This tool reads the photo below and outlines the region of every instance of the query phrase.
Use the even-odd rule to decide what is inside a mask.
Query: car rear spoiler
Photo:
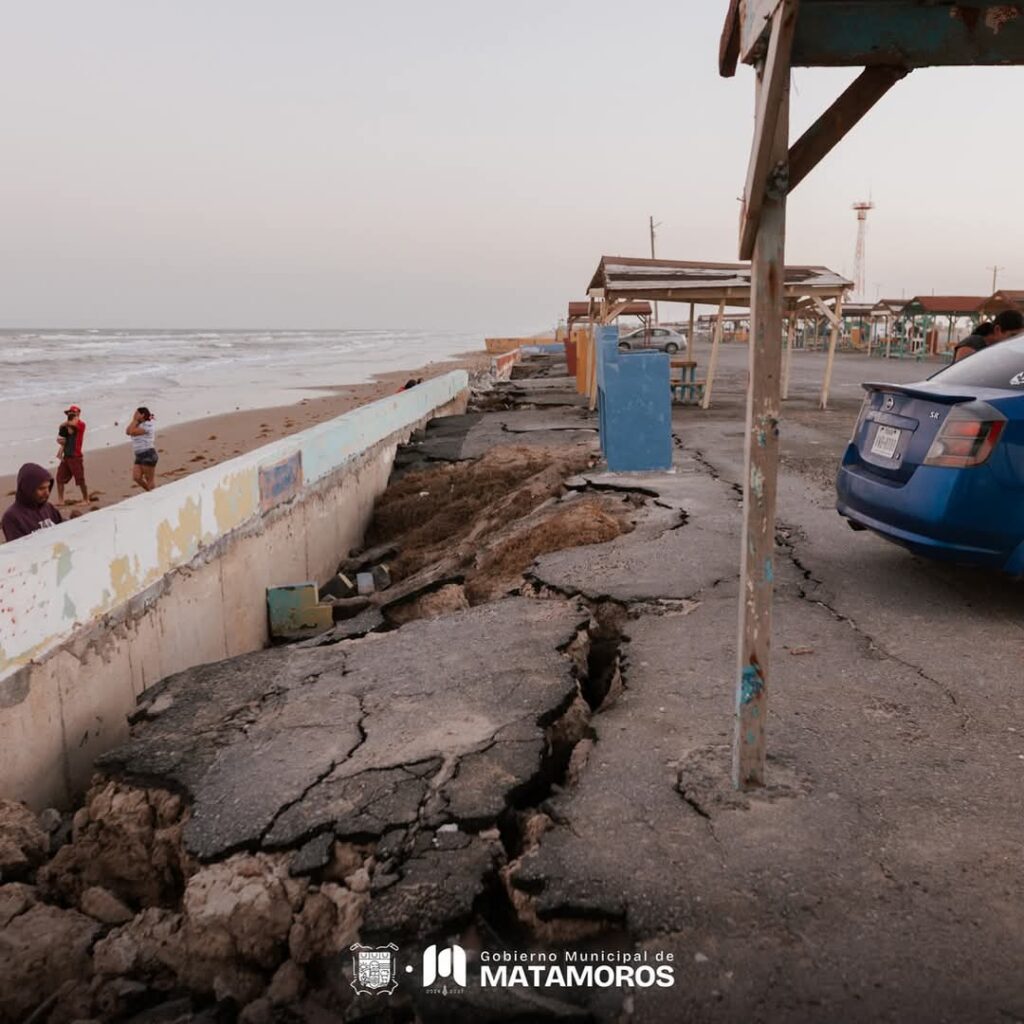
[[[866,382],[861,385],[865,391],[888,391],[941,404],[954,405],[974,401],[977,396],[973,394],[955,394],[940,392],[936,392],[923,388],[910,385],[902,385],[878,382]]]

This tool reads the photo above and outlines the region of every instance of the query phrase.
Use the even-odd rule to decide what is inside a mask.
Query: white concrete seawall
[[[126,717],[141,692],[160,678],[189,667],[258,649],[267,643],[266,587],[329,577],[342,557],[361,540],[376,498],[386,486],[398,444],[433,416],[463,411],[468,397],[468,375],[461,369],[119,504],[0,548],[0,796],[25,800],[35,807],[66,804],[88,781],[94,758],[127,736]]]

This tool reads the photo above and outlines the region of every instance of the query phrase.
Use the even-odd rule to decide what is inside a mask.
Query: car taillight
[[[957,407],[948,414],[924,461],[924,465],[964,468],[980,465],[988,459],[1004,429],[1006,421],[995,409],[986,406],[981,412]]]

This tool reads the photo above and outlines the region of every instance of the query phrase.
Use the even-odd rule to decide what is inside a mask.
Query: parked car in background
[[[988,347],[916,384],[865,383],[867,395],[837,476],[837,509],[855,529],[868,529],[925,557],[996,568],[1014,575],[1024,574],[1024,335]]]
[[[660,350],[671,354],[688,349],[685,335],[666,327],[656,326],[648,328],[640,328],[621,336],[618,345],[620,351],[645,350]]]

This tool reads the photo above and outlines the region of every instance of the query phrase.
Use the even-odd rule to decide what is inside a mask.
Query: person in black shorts
[[[155,445],[155,426],[154,417],[148,408],[143,406],[136,409],[126,431],[131,439],[134,461],[132,476],[134,481],[147,492],[155,488],[155,470],[158,460],[158,455]]]

